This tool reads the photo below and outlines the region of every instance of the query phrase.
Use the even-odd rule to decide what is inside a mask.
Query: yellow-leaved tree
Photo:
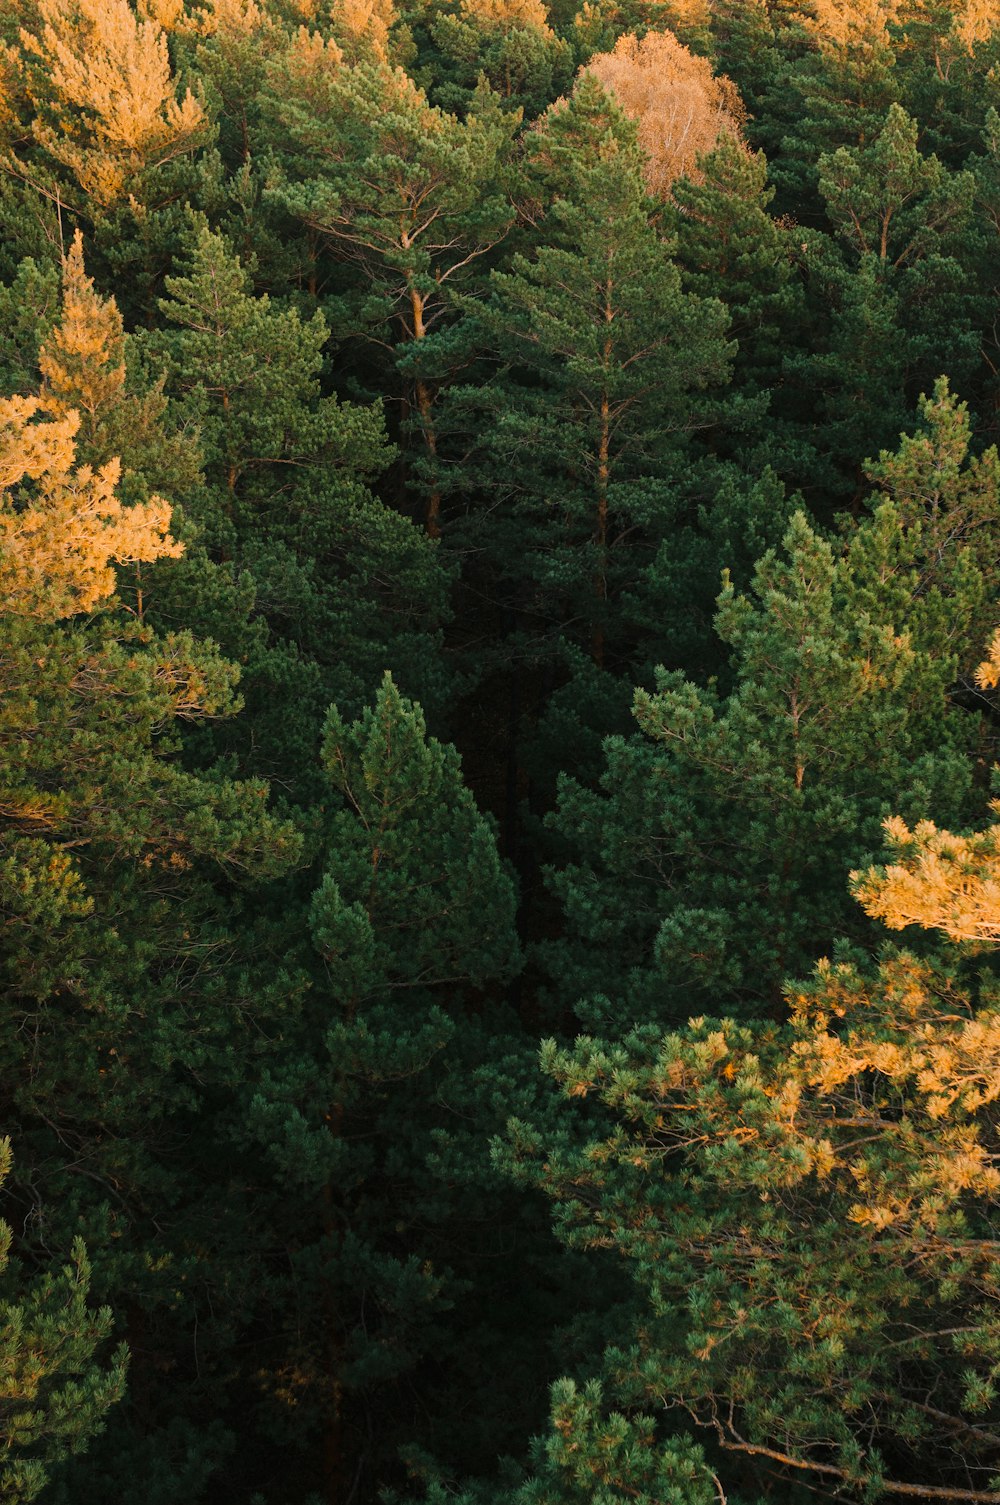
[[[906,29],[913,25],[929,28],[941,44],[935,59],[940,72],[946,66],[947,58],[957,47],[970,54],[1000,28],[1000,0],[914,0],[809,0],[799,18],[805,30],[819,47],[826,51],[864,53],[889,50],[893,43],[890,28]]]
[[[896,862],[852,874],[853,890],[867,911],[895,931],[914,925],[939,930],[956,942],[995,942],[1000,940],[1000,822],[970,834],[954,834],[927,820],[910,827],[898,817],[891,817],[884,823]],[[1000,686],[1000,628],[988,644],[988,657],[980,664],[976,678],[983,690]],[[1000,817],[1000,799],[992,800],[991,809]]]
[[[594,56],[585,68],[614,96],[624,113],[637,122],[639,141],[646,155],[645,183],[652,194],[666,197],[673,183],[683,175],[701,182],[697,158],[711,151],[722,136],[740,141],[745,112],[737,88],[728,77],[714,75],[709,61],[692,53],[670,32],[649,32],[641,39],[632,33],[621,36],[612,51]]]
[[[122,320],[114,299],[100,297],[85,271],[82,234],[77,230],[63,267],[61,320],[46,339],[39,353],[39,366],[42,377],[41,397],[47,411],[54,416],[64,416],[75,409],[79,416],[79,431],[84,440],[93,444],[99,424],[122,398],[125,382],[125,338]]]
[[[178,100],[163,25],[149,13],[141,20],[125,0],[37,0],[41,24],[36,33],[22,30],[28,91],[36,112],[31,131],[51,160],[68,169],[84,193],[101,209],[128,198],[140,175],[194,149],[204,140],[209,125],[202,105],[189,90]]]
[[[78,231],[63,267],[63,301],[61,319],[46,339],[38,356],[42,383],[38,394],[0,399],[0,610],[49,621],[107,606],[116,591],[113,564],[179,557],[184,547],[170,536],[171,506],[159,496],[128,506],[115,495],[122,471],[121,460],[107,450],[107,428],[114,425],[122,406],[130,410],[136,430],[152,422],[162,400],[156,391],[143,398],[125,397],[125,335],[115,300],[101,298],[85,273],[82,237]],[[76,464],[78,446],[93,463]]]
[[[0,610],[51,621],[107,605],[116,590],[113,564],[180,556],[183,547],[169,536],[170,505],[158,497],[128,507],[115,494],[122,467],[116,457],[99,467],[75,466],[75,437],[81,420],[75,411],[52,416],[41,397],[16,397],[0,400]]]

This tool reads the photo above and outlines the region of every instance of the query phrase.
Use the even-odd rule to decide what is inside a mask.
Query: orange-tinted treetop
[[[649,32],[641,39],[629,33],[619,38],[613,51],[592,57],[586,70],[614,95],[622,110],[637,122],[639,140],[647,156],[646,181],[650,192],[664,197],[677,179],[684,175],[699,180],[697,158],[713,149],[721,135],[741,140],[741,126],[745,113],[736,87],[724,76],[714,76],[709,61],[692,53],[670,32]]]

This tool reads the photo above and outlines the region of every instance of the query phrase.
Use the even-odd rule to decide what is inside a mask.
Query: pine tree
[[[112,561],[130,562],[178,556],[182,549],[168,533],[170,509],[160,498],[123,507],[115,492],[121,470],[115,458],[96,471],[87,464],[75,469],[75,436],[80,419],[74,410],[46,421],[36,421],[45,411],[45,398],[0,399],[0,584],[7,611],[49,622],[90,610],[106,601],[116,588]]]
[[[330,330],[320,313],[305,321],[296,311],[254,295],[251,276],[221,237],[202,224],[193,231],[188,272],[168,278],[162,308],[169,327],[142,340],[145,361],[165,376],[175,424],[200,430],[206,485],[189,506],[213,557],[250,574],[256,585],[256,610],[270,628],[269,642],[250,646],[244,681],[255,723],[254,768],[270,776],[297,779],[296,794],[306,796],[326,705],[335,692],[346,706],[360,707],[387,662],[432,703],[443,682],[437,650],[437,623],[444,614],[446,577],[430,544],[411,523],[377,501],[366,486],[391,460],[380,410],[321,395],[320,379]]]
[[[875,969],[856,956],[822,961],[809,982],[788,988],[788,1022],[746,1024],[698,1018],[671,1035],[640,1027],[616,1044],[582,1038],[571,1051],[545,1044],[542,1062],[566,1099],[590,1099],[584,1143],[565,1130],[557,1140],[516,1124],[505,1160],[524,1183],[543,1186],[553,1198],[559,1234],[575,1248],[615,1247],[632,1272],[638,1306],[633,1320],[602,1359],[603,1392],[619,1414],[593,1427],[600,1391],[562,1391],[546,1451],[580,1469],[616,1468],[610,1498],[645,1498],[658,1464],[675,1485],[678,1425],[702,1435],[718,1459],[719,1489],[788,1487],[795,1481],[862,1495],[991,1503],[996,1445],[995,1215],[1000,1179],[994,1161],[1000,1031],[994,976],[976,976],[955,947],[929,958],[886,947]],[[994,834],[970,841],[892,824],[903,866],[864,875],[858,889],[865,905],[894,924],[942,925],[956,940],[997,935]],[[513,1498],[579,1498],[543,1471]],[[704,1490],[708,1468],[694,1455],[688,1463]],[[980,912],[969,926],[967,901],[973,888]]]
[[[733,652],[729,695],[662,672],[656,694],[637,693],[635,710],[646,738],[608,740],[601,795],[566,781],[554,826],[580,856],[552,880],[567,909],[568,936],[546,948],[560,997],[589,1019],[613,1019],[621,1028],[638,1020],[667,1019],[714,999],[743,1012],[777,1007],[784,978],[808,965],[816,945],[829,944],[852,923],[839,875],[876,846],[889,800],[904,787],[918,819],[934,807],[959,811],[967,793],[976,719],[949,709],[948,694],[955,672],[955,643],[942,633],[941,620],[969,629],[983,608],[983,581],[967,552],[953,558],[948,579],[921,583],[922,535],[919,523],[904,527],[893,505],[884,501],[837,553],[797,515],[780,552],[764,555],[747,595],[725,588],[719,600],[717,631]]]
[[[593,77],[584,73],[571,100],[552,107],[531,135],[532,166],[539,194],[547,206],[530,253],[514,256],[510,271],[493,273],[491,299],[478,314],[482,341],[493,353],[496,374],[476,388],[460,390],[453,401],[478,441],[450,484],[484,491],[482,522],[472,517],[467,532],[494,557],[491,562],[535,652],[558,653],[560,635],[591,654],[598,667],[620,656],[621,591],[637,578],[674,522],[680,501],[671,485],[681,467],[688,434],[707,421],[704,390],[726,378],[728,353],[721,305],[683,292],[669,242],[662,239],[642,182],[643,161],[633,128]]]
[[[819,395],[826,450],[841,472],[821,476],[827,491],[842,490],[856,505],[863,482],[857,467],[858,456],[878,452],[908,421],[912,406],[945,366],[957,384],[970,380],[978,360],[979,336],[975,328],[976,290],[969,268],[967,232],[972,211],[974,183],[971,173],[950,174],[935,157],[924,158],[917,145],[917,123],[894,104],[873,142],[859,149],[842,148],[819,159],[820,188],[840,245],[836,250],[817,244],[811,255],[832,311],[827,345],[789,363],[789,371]]]
[[[1000,50],[1000,13],[994,0],[906,0],[899,8],[894,35],[894,47],[903,100],[909,112],[921,120],[924,146],[942,157],[950,166],[962,166],[982,126],[984,113],[993,105],[989,80]]]
[[[737,139],[723,135],[715,148],[700,159],[700,181],[684,178],[675,183],[672,196],[677,208],[670,221],[687,290],[723,302],[729,313],[728,333],[735,345],[729,400],[735,411],[731,437],[721,434],[715,442],[733,451],[737,464],[755,474],[768,462],[792,481],[800,481],[803,470],[802,432],[810,412],[811,394],[785,376],[788,357],[802,338],[808,307],[802,275],[803,245],[797,227],[776,219],[769,210],[775,194],[764,153],[751,151]],[[712,567],[718,569],[722,557],[717,555]]]
[[[70,1263],[27,1283],[10,1259],[12,1229],[0,1219],[0,1282],[3,1337],[0,1341],[0,1441],[5,1459],[0,1467],[0,1489],[10,1505],[25,1505],[42,1493],[52,1465],[85,1449],[91,1437],[102,1429],[107,1411],[122,1397],[128,1357],[122,1346],[103,1364],[97,1356],[112,1328],[112,1313],[106,1308],[95,1310],[87,1305],[91,1271],[82,1240],[74,1240]],[[0,1140],[0,1184],[7,1179],[13,1161],[9,1139]]]
[[[260,99],[267,63],[288,42],[273,5],[262,5],[256,0],[208,0],[187,17],[178,17],[181,47],[191,48],[193,65],[202,84],[219,100],[220,149],[226,162],[234,167],[245,167],[253,155],[256,136],[260,127]]]
[[[853,891],[867,911],[892,930],[903,930],[912,925],[943,932],[953,942],[991,943],[1000,938],[1000,883],[997,872],[1000,826],[994,825],[968,835],[956,835],[925,819],[912,829],[896,815],[885,821],[885,830],[895,861],[886,866],[852,873]],[[1000,681],[1000,629],[990,639],[987,658],[979,664],[976,679],[983,690],[995,690]],[[992,812],[1000,813],[1000,801],[992,800]]]
[[[10,1187],[37,1210],[26,1228],[21,1258],[46,1263],[45,1249],[86,1237],[98,1299],[114,1296],[116,1322],[128,1328],[135,1376],[130,1407],[115,1414],[112,1437],[103,1440],[127,1474],[135,1445],[155,1456],[154,1376],[190,1351],[185,1326],[202,1299],[186,1295],[182,1282],[197,1268],[216,1295],[217,1326],[204,1308],[202,1374],[216,1371],[235,1317],[221,1270],[205,1266],[205,1207],[218,1204],[220,1171],[179,1152],[200,1105],[205,1159],[212,1162],[208,1099],[246,1072],[262,1017],[291,986],[264,980],[252,927],[236,941],[232,891],[287,870],[301,846],[296,832],[266,811],[264,786],[233,782],[221,769],[196,773],[178,757],[180,728],[234,714],[238,673],[213,647],[182,630],[156,635],[147,622],[116,608],[114,560],[161,559],[177,553],[166,502],[123,504],[115,494],[116,458],[96,470],[72,463],[77,410],[45,416],[45,394],[3,401],[4,590],[0,619],[0,902],[4,919],[1,955],[5,1016],[2,1074],[8,1120],[17,1132],[18,1152]],[[73,1464],[73,1478],[109,1467],[104,1454]],[[193,1459],[212,1449],[211,1435],[196,1447],[193,1424],[186,1435]],[[216,1215],[217,1256],[232,1233]],[[79,1420],[83,1428],[95,1412],[81,1392]],[[61,349],[77,349],[64,325]]]
[[[202,107],[188,89],[178,102],[163,30],[152,17],[141,21],[124,0],[38,0],[39,31],[21,33],[27,59],[29,90],[36,113],[32,128],[39,147],[52,162],[69,171],[83,200],[102,210],[135,191],[137,180],[196,148],[205,138],[207,123]]]
[[[431,21],[430,34],[439,57],[428,60],[436,80],[430,97],[444,108],[461,115],[472,105],[480,78],[484,78],[509,111],[520,111],[531,121],[569,87],[574,69],[573,48],[550,27],[547,7],[539,0],[460,0],[456,10],[444,9]]]
[[[355,330],[366,329],[407,356],[405,378],[416,425],[427,453],[436,454],[434,387],[420,363],[421,342],[449,315],[455,296],[476,272],[477,263],[501,241],[515,217],[504,183],[515,117],[505,114],[488,90],[479,92],[464,121],[431,106],[422,91],[402,69],[377,60],[348,65],[338,44],[304,34],[271,69],[268,107],[287,138],[285,181],[279,193],[284,204],[360,274],[359,300],[355,301]],[[426,526],[432,538],[440,533],[440,495],[432,483],[426,502]],[[357,163],[369,164],[363,176],[357,172]]]
[[[941,596],[939,618],[933,630],[938,644],[948,644],[957,655],[960,674],[970,687],[982,644],[994,625],[997,546],[995,497],[1000,486],[1000,461],[995,447],[973,454],[973,436],[968,407],[951,393],[946,377],[937,380],[931,396],[920,397],[921,428],[914,434],[900,436],[899,448],[893,453],[885,452],[865,466],[867,478],[895,503],[903,526],[920,528],[916,556],[920,575],[915,594],[926,601],[937,590]],[[979,608],[969,619],[960,616],[951,609],[949,581],[962,555],[973,562],[984,583]]]
[[[896,0],[850,0],[841,6],[819,0],[806,8],[793,3],[775,31],[776,67],[764,85],[763,118],[759,139],[773,164],[780,208],[813,225],[820,209],[817,193],[817,158],[840,148],[857,149],[875,138],[889,108],[899,100],[900,88],[888,24]]]
[[[283,1260],[271,1273],[269,1331],[275,1334],[263,1379],[277,1417],[286,1376],[294,1374],[299,1425],[323,1440],[309,1444],[322,1470],[323,1499],[339,1500],[363,1434],[380,1417],[378,1447],[364,1468],[392,1469],[394,1448],[412,1440],[412,1393],[469,1411],[468,1437],[448,1423],[432,1429],[439,1443],[459,1453],[474,1446],[477,1406],[446,1378],[451,1366],[473,1392],[501,1410],[512,1403],[502,1383],[465,1350],[465,1327],[484,1321],[470,1275],[482,1282],[505,1217],[521,1221],[488,1168],[483,1135],[498,1122],[490,1088],[477,1081],[489,1067],[503,1076],[505,1055],[517,1066],[517,1034],[495,991],[519,966],[512,885],[497,856],[493,831],[464,787],[455,750],[427,737],[420,708],[402,698],[387,674],[372,707],[351,724],[330,708],[323,754],[332,799],[321,882],[310,910],[312,936],[322,963],[302,1030],[289,1040],[284,1063],[270,1073],[249,1112],[250,1131],[276,1177],[269,1194],[279,1244],[289,1246],[290,1272]],[[491,1299],[505,1304],[512,1295],[499,1272]]]

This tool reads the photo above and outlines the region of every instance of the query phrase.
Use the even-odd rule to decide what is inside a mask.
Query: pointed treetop
[[[78,229],[63,264],[62,318],[45,341],[39,353],[39,366],[43,379],[41,396],[47,410],[57,417],[75,409],[81,412],[81,429],[91,428],[122,396],[125,380],[124,331],[121,316],[114,299],[101,297],[85,271],[82,234]]]
[[[374,702],[357,721],[347,722],[333,705],[327,717],[322,758],[334,787],[344,796],[344,808],[337,818],[326,876],[313,902],[313,933],[317,945],[347,992],[375,993],[384,988],[424,987],[469,982],[479,986],[491,977],[511,976],[520,962],[514,927],[515,894],[498,856],[493,826],[479,811],[463,779],[456,749],[429,736],[420,706],[401,695],[387,670]],[[357,956],[366,958],[359,972]]]

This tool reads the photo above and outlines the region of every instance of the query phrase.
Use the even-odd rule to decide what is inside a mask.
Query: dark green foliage
[[[0,1276],[2,1280],[0,1359],[0,1432],[5,1460],[0,1468],[0,1487],[4,1500],[16,1505],[36,1499],[43,1489],[53,1464],[85,1449],[91,1437],[103,1427],[106,1411],[122,1397],[127,1367],[127,1352],[120,1346],[105,1366],[95,1357],[112,1330],[112,1314],[106,1307],[96,1311],[87,1305],[91,1271],[82,1239],[73,1242],[70,1264],[29,1281],[9,1260],[12,1238],[10,1226],[0,1220]],[[11,1164],[10,1141],[0,1141],[0,1181],[6,1180]]]
[[[266,1161],[280,1177],[271,1192],[276,1228],[292,1227],[289,1271],[275,1270],[271,1285],[276,1352],[265,1378],[273,1427],[280,1424],[282,1391],[294,1371],[303,1390],[296,1427],[319,1439],[327,1492],[343,1487],[361,1438],[377,1414],[384,1419],[373,1467],[392,1468],[394,1448],[413,1442],[411,1386],[452,1406],[468,1404],[446,1377],[452,1364],[477,1394],[487,1380],[454,1351],[464,1325],[482,1322],[472,1272],[481,1280],[490,1267],[490,1241],[505,1238],[502,1209],[514,1210],[485,1157],[485,1135],[502,1121],[490,1100],[497,1088],[475,1087],[475,1076],[524,1068],[512,1022],[496,997],[496,986],[518,969],[512,886],[497,857],[493,832],[464,787],[455,751],[427,737],[419,709],[404,701],[387,675],[373,708],[351,725],[333,708],[327,720],[323,759],[334,803],[327,824],[323,877],[311,904],[310,927],[321,965],[300,1031],[250,1107],[249,1123]],[[469,1438],[450,1438],[446,1427],[432,1434],[458,1458],[476,1456],[475,1423]],[[499,1271],[493,1299],[506,1304],[505,1280]],[[500,1385],[496,1405],[521,1404]],[[313,1321],[301,1327],[301,1312],[313,1311]]]
[[[301,799],[309,790],[323,712],[334,694],[347,706],[359,707],[389,660],[403,679],[432,702],[441,695],[443,677],[436,655],[436,626],[444,614],[446,579],[432,548],[412,525],[376,500],[366,485],[391,459],[380,411],[321,395],[320,378],[329,331],[320,313],[305,322],[295,309],[275,307],[267,296],[254,297],[250,276],[220,237],[201,225],[194,231],[189,275],[168,278],[162,308],[169,327],[141,341],[145,361],[165,372],[173,422],[200,435],[205,481],[191,496],[189,511],[213,557],[254,581],[256,611],[269,627],[268,639],[248,648],[243,680],[256,731],[249,766],[279,780]]]
[[[654,695],[638,692],[634,711],[646,737],[608,741],[602,794],[567,782],[553,824],[581,856],[552,880],[567,909],[569,935],[546,949],[563,1000],[587,999],[584,1016],[623,1025],[698,1011],[710,998],[760,1010],[778,1006],[782,981],[854,924],[842,874],[878,843],[880,819],[904,805],[916,818],[946,808],[958,818],[968,786],[967,763],[975,722],[948,709],[947,693],[957,667],[954,652],[935,632],[940,596],[920,583],[921,528],[905,528],[893,506],[885,501],[836,553],[798,514],[781,551],[763,556],[747,596],[726,587],[720,597],[716,629],[732,651],[733,689],[727,696],[663,672]],[[983,581],[967,551],[957,553],[945,582],[948,619],[969,629],[983,599]]]
[[[987,1167],[995,1134],[995,1086],[989,1082],[997,1020],[995,983],[964,987],[953,955],[926,963],[889,948],[871,972],[849,959],[821,963],[812,980],[789,993],[790,1022],[779,1026],[696,1019],[675,1034],[639,1027],[617,1044],[582,1037],[571,1050],[544,1043],[541,1062],[567,1099],[593,1098],[585,1143],[514,1124],[503,1157],[519,1178],[550,1193],[561,1236],[573,1247],[614,1247],[629,1265],[639,1302],[632,1324],[603,1355],[604,1390],[626,1417],[608,1419],[596,1444],[584,1432],[580,1451],[603,1461],[620,1439],[642,1437],[642,1446],[623,1447],[617,1480],[623,1497],[645,1497],[650,1473],[677,1457],[673,1426],[683,1420],[718,1448],[720,1473],[761,1489],[801,1479],[858,1496],[911,1494],[910,1484],[965,1498],[988,1498],[994,1457],[996,1333],[991,1214],[997,1187]],[[575,1429],[570,1406],[557,1416],[548,1452],[557,1458]],[[688,1455],[692,1483],[708,1470]]]
[[[68,1505],[373,1505],[382,1498],[490,1505],[749,1505],[826,1491],[849,1505],[893,1494],[996,1505],[994,1286],[994,958],[935,953],[925,934],[873,963],[874,922],[849,900],[848,871],[877,857],[887,814],[961,827],[980,817],[997,751],[997,688],[980,668],[1000,621],[1000,335],[1000,37],[993,0],[555,0],[11,0],[0,6],[0,400],[0,567],[37,569],[28,596],[0,601],[0,1094],[16,1157],[4,1195],[17,1258],[5,1269],[4,1497]],[[669,30],[740,90],[746,121],[653,198],[638,123],[579,66],[624,35]],[[115,519],[153,497],[183,555],[121,543],[115,596],[74,617],[60,580],[89,563],[92,497]],[[681,82],[654,102],[668,137],[699,107]],[[46,469],[45,443],[114,478]],[[573,1102],[560,1101],[532,1066],[542,1032],[546,1067]],[[841,958],[790,993],[824,951]],[[569,1043],[580,1022],[608,1039]]]
[[[968,381],[978,354],[979,337],[974,328],[975,288],[966,266],[963,240],[971,220],[974,186],[971,173],[950,174],[935,157],[924,158],[917,145],[917,123],[895,104],[870,146],[843,149],[819,159],[819,185],[839,246],[816,240],[808,253],[831,310],[826,347],[789,363],[796,379],[809,385],[814,412],[819,408],[825,453],[816,479],[856,503],[862,483],[858,458],[885,447],[906,423],[919,391],[928,389],[944,366],[956,381]]]
[[[441,60],[434,70],[436,79],[432,98],[443,107],[462,114],[472,101],[478,84],[483,77],[509,110],[519,110],[531,121],[570,86],[574,67],[573,50],[568,42],[556,36],[546,25],[520,17],[508,19],[484,6],[482,15],[473,7],[442,11],[431,25],[431,35]]]
[[[627,661],[630,634],[622,632],[622,592],[636,581],[684,507],[678,480],[688,435],[709,421],[705,389],[725,379],[728,353],[722,305],[683,291],[680,274],[645,193],[634,129],[595,80],[585,74],[570,101],[551,110],[531,138],[533,189],[545,206],[531,254],[514,256],[510,271],[493,273],[491,299],[476,314],[483,342],[496,362],[496,375],[452,396],[478,440],[450,485],[455,489],[488,483],[481,510],[461,530],[473,545],[488,548],[500,588],[517,614],[517,626],[537,651],[551,655],[564,639],[589,651],[597,665]]]

